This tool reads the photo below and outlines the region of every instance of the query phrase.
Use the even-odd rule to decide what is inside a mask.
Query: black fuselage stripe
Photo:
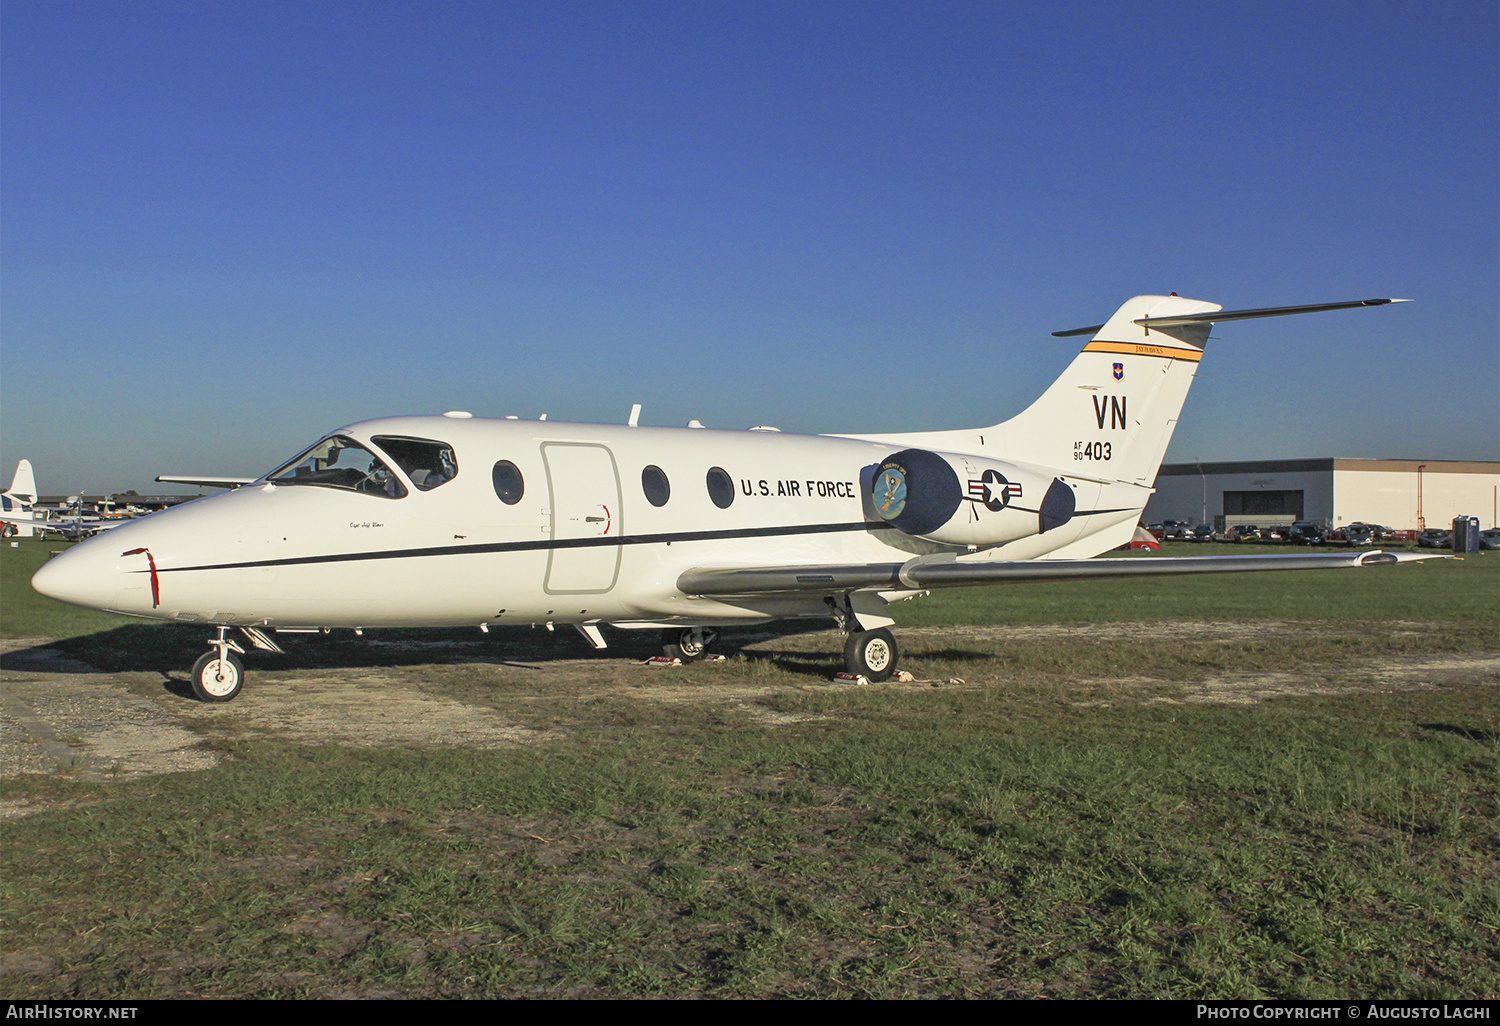
[[[212,564],[158,569],[158,573],[229,569],[244,569],[340,562],[456,555],[466,555],[651,544],[836,533],[895,529],[885,522],[857,522],[850,523],[806,525],[632,535],[567,539],[544,539],[532,541],[484,543],[294,557],[233,563]]]
[[[867,531],[896,530],[891,523],[875,521],[646,534],[626,536],[483,543],[293,557],[240,562],[157,568],[159,574],[178,572],[236,569],[250,569],[357,561],[520,552],[685,542],[782,537]],[[1074,517],[1122,512],[1127,510],[1076,511]]]

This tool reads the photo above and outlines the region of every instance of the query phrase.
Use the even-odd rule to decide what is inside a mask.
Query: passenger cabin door
[[[591,443],[548,442],[541,445],[550,491],[550,535],[553,545],[549,551],[544,589],[548,594],[585,594],[609,592],[618,578],[622,547],[618,540],[622,536],[621,491],[616,464],[608,447]]]

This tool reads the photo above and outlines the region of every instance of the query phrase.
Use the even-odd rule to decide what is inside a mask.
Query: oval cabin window
[[[653,506],[658,507],[664,506],[670,497],[670,486],[666,475],[659,467],[652,465],[643,469],[641,479],[643,491],[647,499]]]
[[[498,497],[507,505],[514,505],[520,501],[524,492],[524,482],[520,470],[511,461],[499,461],[494,466],[492,473],[493,487]]]
[[[723,468],[715,467],[708,471],[706,480],[708,492],[714,504],[720,508],[727,508],[733,503],[735,492],[733,481]]]

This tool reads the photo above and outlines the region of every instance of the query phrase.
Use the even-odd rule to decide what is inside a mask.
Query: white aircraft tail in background
[[[4,493],[0,493],[0,537],[33,537],[33,531],[30,522],[37,518],[33,509],[38,497],[33,469],[29,461],[23,458],[18,463],[11,485]]]
[[[66,511],[36,508],[38,496],[33,469],[29,461],[23,458],[18,464],[10,489],[0,495],[0,535],[6,538],[39,536],[45,533],[52,533],[75,540],[108,530],[123,523],[125,519],[111,520],[81,513],[81,496],[68,496]]]
[[[29,506],[36,503],[38,496],[33,470],[29,460],[22,459],[18,463],[11,485],[3,495],[3,502],[0,502],[0,507],[8,512],[12,507],[8,504],[13,501],[23,503]]]

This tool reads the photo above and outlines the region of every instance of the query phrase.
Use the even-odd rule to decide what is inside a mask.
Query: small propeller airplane
[[[475,418],[464,412],[370,420],[339,429],[259,479],[162,476],[159,480],[232,488],[125,524],[53,558],[31,580],[36,591],[63,602],[135,616],[208,625],[217,632],[191,674],[195,695],[213,703],[235,698],[245,678],[236,628],[257,648],[280,651],[270,632],[415,626],[573,625],[596,649],[607,645],[600,627],[662,630],[665,653],[686,660],[702,657],[720,627],[790,618],[831,618],[846,634],[847,670],[876,682],[891,677],[899,659],[887,603],[941,587],[1017,581],[1380,565],[1414,557],[1381,552],[1175,558],[1091,558],[1131,541],[1214,322],[1389,305],[1390,299],[1234,311],[1174,295],[1132,297],[1105,324],[1054,334],[1091,337],[1077,357],[1032,406],[1000,424],[965,430],[839,436],[637,426],[638,406],[626,426]]]

